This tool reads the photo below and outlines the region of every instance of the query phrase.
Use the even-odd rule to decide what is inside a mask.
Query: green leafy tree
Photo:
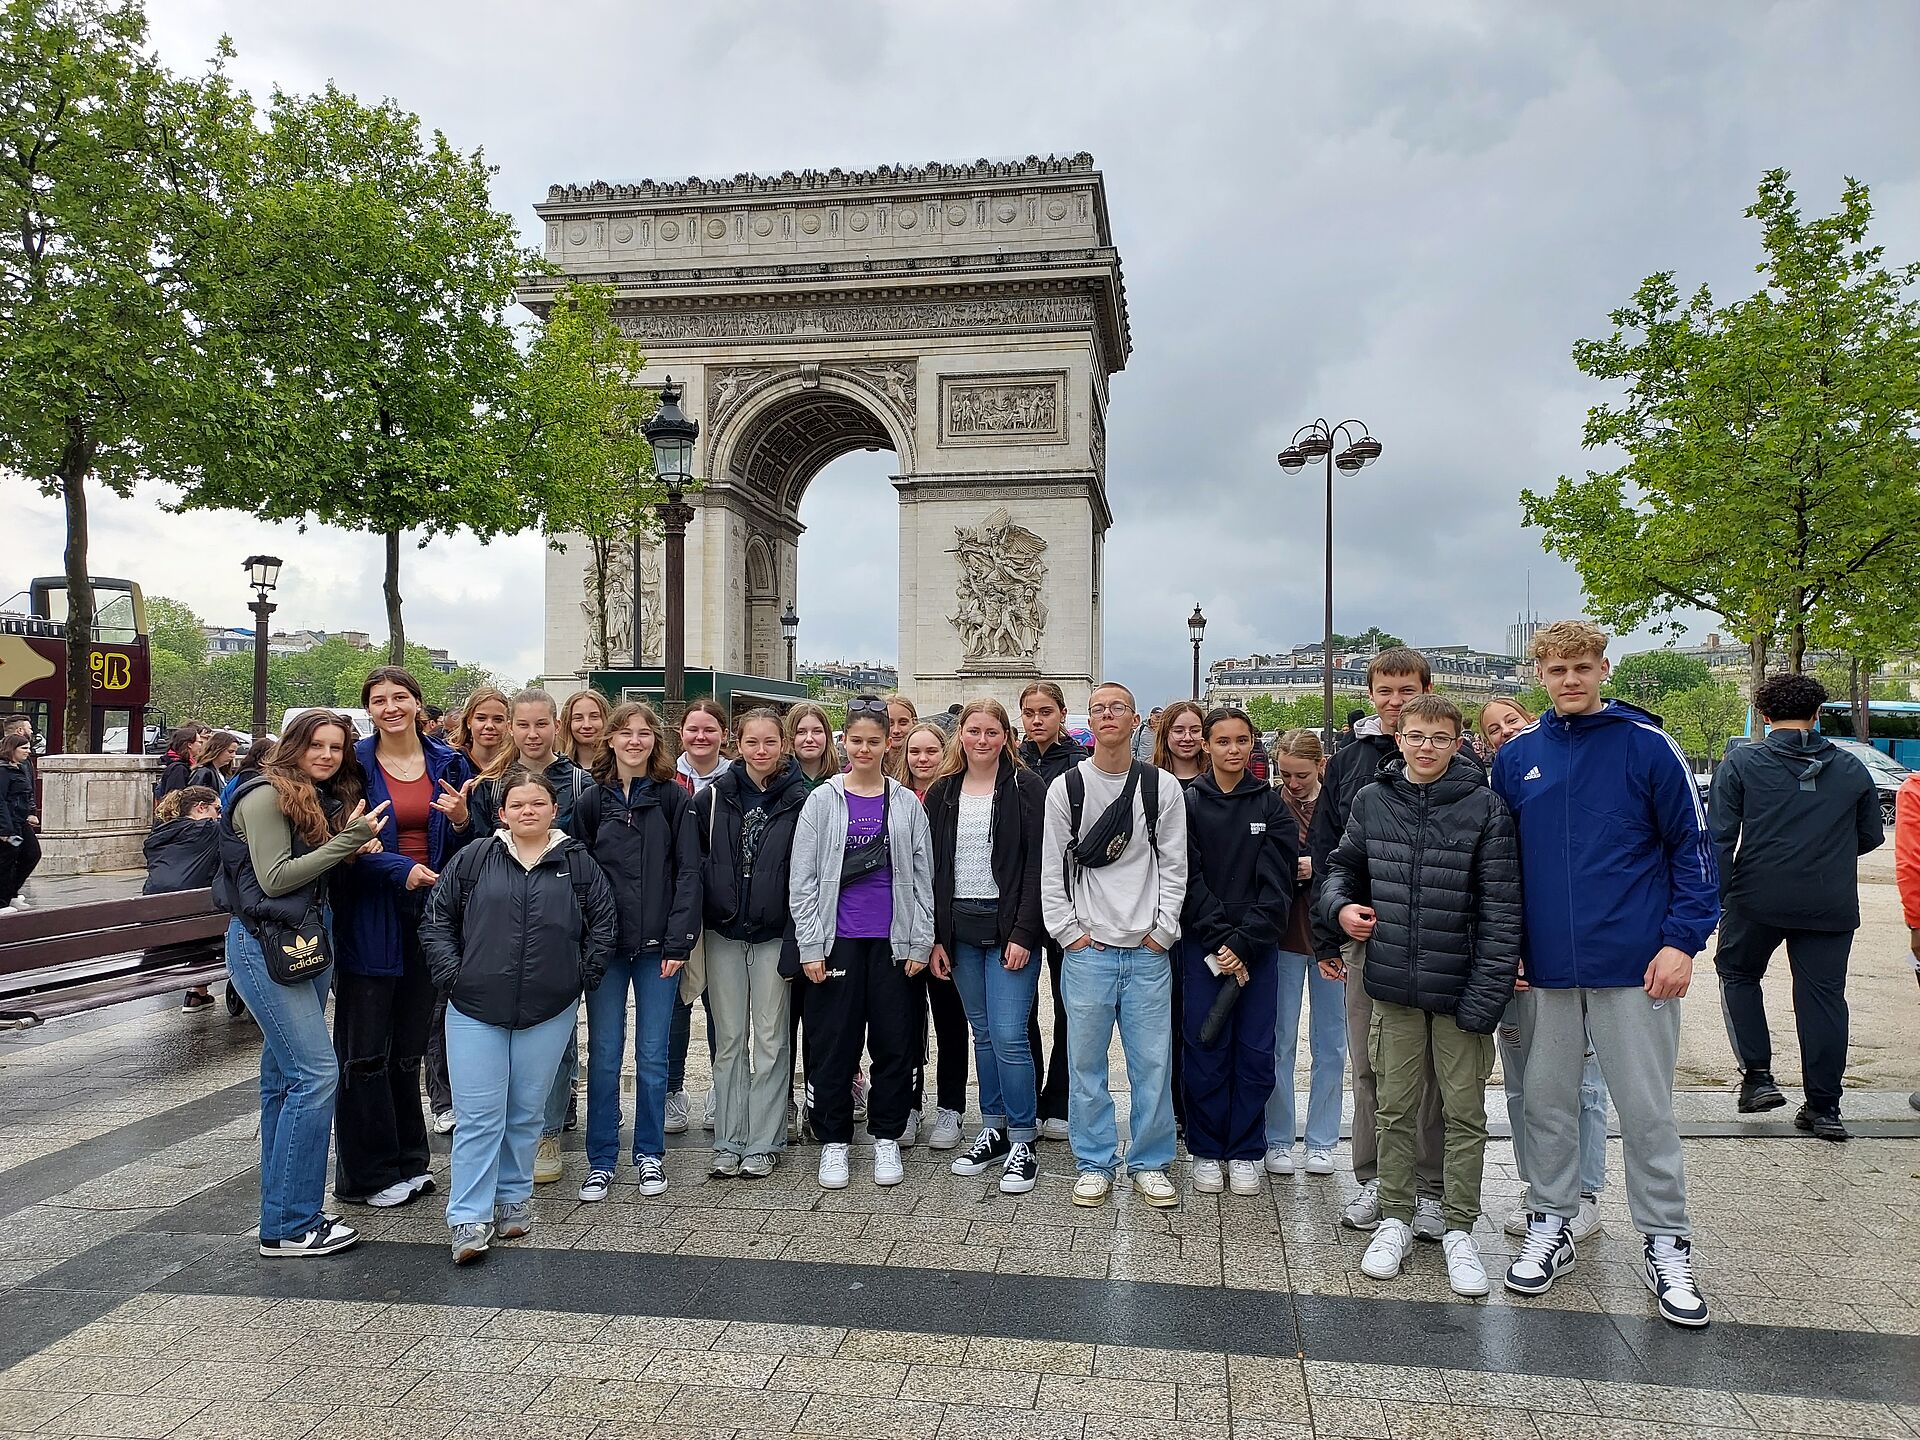
[[[1665,727],[1689,757],[1699,760],[1717,759],[1731,735],[1746,733],[1748,703],[1739,685],[1732,681],[1713,681],[1709,683],[1665,695],[1662,714]]]
[[[1684,301],[1670,272],[1649,276],[1626,306],[1612,313],[1611,337],[1578,342],[1573,355],[1581,372],[1619,387],[1620,399],[1590,409],[1583,436],[1586,447],[1624,450],[1625,464],[1577,480],[1562,476],[1552,493],[1522,492],[1526,522],[1544,529],[1548,548],[1576,563],[1595,616],[1618,629],[1680,629],[1675,610],[1690,607],[1717,613],[1749,647],[1751,682],[1764,678],[1770,646],[1784,640],[1789,668],[1800,669],[1811,633],[1853,598],[1888,594],[1911,565],[1912,536],[1919,531],[1920,317],[1913,294],[1920,266],[1889,268],[1866,238],[1872,213],[1867,186],[1849,179],[1838,213],[1803,220],[1784,170],[1767,173],[1747,214],[1762,227],[1764,288],[1747,299],[1720,308],[1704,285]]]
[[[1403,646],[1407,643],[1399,637],[1383,630],[1376,625],[1357,635],[1343,635],[1336,632],[1332,638],[1335,649],[1366,649],[1383,650]]]
[[[165,651],[183,660],[190,666],[202,666],[206,660],[208,648],[202,620],[187,604],[162,596],[147,597],[146,604],[150,646],[154,652]]]
[[[222,276],[215,263],[224,192],[245,168],[253,139],[251,108],[224,76],[225,46],[203,75],[170,74],[148,51],[145,15],[131,0],[5,0],[0,6],[0,464],[64,504],[68,658],[63,728],[68,749],[85,749],[90,727],[89,655],[96,610],[88,571],[90,484],[124,497],[143,479],[169,477],[193,466],[190,424],[237,425],[254,409],[243,380],[208,362]]]
[[[1679,654],[1671,649],[1624,657],[1612,670],[1611,685],[1617,695],[1645,708],[1657,711],[1664,696],[1672,692],[1691,689],[1710,683],[1713,678],[1710,667],[1697,657]]]

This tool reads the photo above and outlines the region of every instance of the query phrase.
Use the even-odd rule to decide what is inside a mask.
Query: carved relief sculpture
[[[990,444],[1011,440],[1055,444],[1064,440],[1063,377],[1051,374],[1038,378],[942,379],[942,442],[949,445]]]
[[[632,654],[632,632],[633,614],[630,567],[619,560],[615,542],[590,539],[582,574],[585,596],[580,605],[586,621],[587,638],[580,668],[584,671],[626,665]]]
[[[958,612],[949,619],[961,634],[965,656],[968,661],[1031,660],[1036,656],[1049,614],[1042,598],[1047,568],[1044,558],[1047,542],[1030,530],[1013,523],[1008,511],[1001,507],[976,527],[956,527],[956,555],[959,563]]]
[[[643,663],[649,667],[662,665],[664,661],[664,597],[662,567],[657,547],[649,546],[642,551],[638,592],[638,611]]]

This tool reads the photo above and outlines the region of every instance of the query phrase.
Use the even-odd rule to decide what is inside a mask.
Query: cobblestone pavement
[[[566,1178],[537,1192],[537,1228],[468,1271],[450,1266],[439,1202],[350,1216],[369,1241],[332,1259],[297,1265],[261,1261],[244,1238],[257,1216],[257,1042],[250,1023],[149,1001],[0,1039],[0,1368],[0,1440],[10,1435],[160,1437],[718,1437],[780,1434],[1041,1440],[1229,1440],[1233,1437],[1557,1437],[1920,1436],[1920,1121],[1893,1090],[1849,1096],[1862,1138],[1833,1147],[1735,1117],[1723,1093],[1682,1095],[1698,1256],[1716,1319],[1706,1332],[1679,1333],[1656,1319],[1638,1272],[1615,1144],[1601,1232],[1547,1297],[1452,1297],[1437,1247],[1421,1246],[1401,1280],[1381,1286],[1357,1271],[1365,1240],[1337,1223],[1352,1178],[1277,1177],[1259,1198],[1192,1195],[1167,1212],[1124,1199],[1097,1211],[1072,1206],[1067,1147],[1044,1144],[1040,1187],[1020,1199],[947,1173],[948,1156],[910,1149],[905,1184],[877,1190],[858,1149],[850,1189],[820,1192],[811,1147],[796,1147],[768,1181],[708,1181],[702,1135],[675,1137],[666,1196],[641,1200],[624,1169],[608,1202],[579,1205],[580,1136],[570,1135]],[[1509,1145],[1490,1148],[1479,1245],[1493,1270],[1509,1250],[1497,1224],[1518,1197]],[[705,1081],[703,1045],[695,1041],[695,1114]]]

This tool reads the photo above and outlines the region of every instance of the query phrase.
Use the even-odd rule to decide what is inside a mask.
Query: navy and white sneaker
[[[360,1236],[355,1229],[333,1215],[323,1215],[319,1225],[306,1235],[259,1243],[259,1254],[271,1258],[303,1258],[325,1256],[347,1249],[358,1243]]]
[[[1560,1274],[1572,1267],[1575,1261],[1575,1248],[1567,1222],[1561,1217],[1534,1211],[1529,1217],[1528,1228],[1519,1252],[1506,1270],[1504,1284],[1509,1291],[1525,1295],[1545,1294]]]
[[[1689,1240],[1683,1237],[1647,1236],[1645,1240],[1643,1275],[1646,1284],[1655,1297],[1661,1317],[1677,1325],[1692,1328],[1705,1327],[1709,1322],[1708,1308],[1694,1274]]]
[[[970,1147],[951,1161],[950,1172],[956,1176],[971,1177],[984,1174],[993,1162],[1006,1159],[1012,1147],[1004,1132],[996,1128],[983,1128]]]
[[[998,1189],[1004,1194],[1025,1194],[1032,1191],[1036,1182],[1038,1170],[1036,1154],[1032,1144],[1024,1142],[1013,1142],[1005,1160]]]

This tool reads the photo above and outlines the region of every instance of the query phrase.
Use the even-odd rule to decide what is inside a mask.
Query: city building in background
[[[1257,695],[1283,702],[1322,691],[1322,645],[1315,643],[1297,646],[1288,651],[1222,659],[1207,667],[1206,704],[1245,706]],[[1518,694],[1532,684],[1530,668],[1514,657],[1483,651],[1468,645],[1415,645],[1427,658],[1433,669],[1436,691],[1472,703],[1495,696]],[[1375,652],[1373,648],[1335,651],[1333,672],[1337,691],[1362,693],[1366,687],[1366,669]]]
[[[867,662],[835,661],[826,662],[802,662],[797,669],[797,680],[804,685],[818,681],[823,693],[829,695],[851,695],[895,692],[898,687],[897,667]]]

